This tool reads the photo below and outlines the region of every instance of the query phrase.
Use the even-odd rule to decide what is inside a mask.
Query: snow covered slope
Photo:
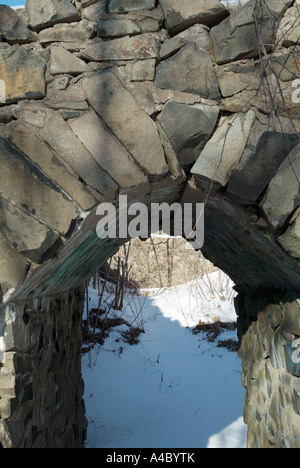
[[[83,374],[86,386],[85,399],[89,423],[87,448],[246,448],[246,427],[242,420],[244,393],[241,383],[241,364],[236,352],[230,352],[226,349],[217,347],[217,342],[208,342],[203,333],[193,336],[191,328],[200,321],[213,322],[218,317],[225,321],[236,321],[233,306],[233,293],[229,281],[222,285],[217,272],[202,280],[163,291],[152,291],[149,297],[128,295],[125,311],[122,315],[126,321],[144,329],[145,333],[140,336],[140,343],[134,346],[124,343],[121,333],[124,329],[124,325],[113,329],[103,346],[96,347],[88,354],[83,355]],[[96,291],[89,289],[90,307],[97,307],[98,300]],[[236,339],[236,331],[227,331],[219,338],[226,339]]]

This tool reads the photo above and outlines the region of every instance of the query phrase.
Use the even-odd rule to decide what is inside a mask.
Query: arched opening
[[[88,423],[86,446],[90,448],[176,447],[189,448],[246,448],[246,427],[243,422],[244,391],[241,385],[241,364],[237,355],[238,343],[237,339],[233,284],[228,277],[192,249],[185,240],[164,235],[156,235],[147,241],[136,239],[120,249],[106,267],[90,281],[87,291],[83,327],[83,351],[82,370],[85,383],[85,400]]]
[[[17,397],[22,401],[20,408],[32,414],[31,405],[32,397],[39,398],[33,418],[23,423],[31,432],[25,437],[35,446],[43,444],[46,437],[50,446],[60,445],[71,446],[85,439],[86,427],[82,403],[83,387],[81,372],[81,339],[80,332],[81,316],[85,301],[84,291],[75,287],[100,265],[104,263],[124,241],[98,238],[95,230],[100,217],[93,213],[86,218],[70,240],[55,258],[41,267],[17,290],[6,308],[6,327],[2,334],[8,334],[10,326],[12,330],[12,342],[9,346],[13,356],[22,356],[18,377],[21,391]],[[265,366],[286,366],[289,361],[282,353],[288,352],[285,343],[286,326],[293,326],[287,319],[297,305],[296,296],[255,285],[257,280],[261,283],[267,272],[265,262],[256,263],[257,249],[264,248],[265,237],[258,247],[248,243],[251,230],[248,223],[244,225],[234,211],[241,213],[240,208],[233,207],[226,201],[221,205],[213,197],[206,203],[206,244],[210,250],[210,241],[214,251],[213,259],[217,257],[220,265],[234,266],[234,273],[242,283],[238,287],[239,294],[235,302],[238,314],[238,331],[242,344],[241,353],[244,365],[249,366],[244,373],[245,380],[258,371],[252,364],[262,366],[261,372],[266,373]],[[168,193],[172,203],[182,194],[182,186],[171,179],[159,183],[164,202]],[[58,418],[67,413],[69,423],[62,434],[57,436],[54,408],[59,408]],[[243,380],[250,398],[246,408],[252,411],[257,394],[256,385]],[[7,427],[14,444],[20,444],[21,435],[14,431],[21,423],[8,420],[11,425]],[[131,202],[144,200],[149,204],[149,185],[144,192],[132,189],[135,196]],[[202,202],[202,192],[187,186],[185,200],[198,198]],[[267,255],[270,266],[270,272],[274,272],[272,261],[278,262],[278,258],[270,258],[267,249],[258,253],[261,260]],[[292,381],[297,382],[297,369],[292,365],[285,373]],[[46,435],[39,418],[48,414],[49,424]],[[254,348],[259,358],[252,360],[252,347],[255,342]],[[231,229],[219,231],[219,222]],[[31,356],[26,367],[23,363],[24,356]],[[250,428],[253,420],[251,414],[247,420]],[[267,402],[261,411],[269,411]],[[154,190],[154,195],[156,202],[158,190]],[[33,420],[37,429],[32,432]],[[261,327],[259,335],[256,331],[257,326]],[[225,251],[224,245],[233,247]],[[252,233],[257,236],[257,231],[254,227]],[[279,278],[285,278],[285,270]],[[255,282],[251,288],[252,277]],[[233,219],[238,227],[234,228]],[[226,212],[227,205],[231,210]],[[278,272],[273,278],[278,278]]]

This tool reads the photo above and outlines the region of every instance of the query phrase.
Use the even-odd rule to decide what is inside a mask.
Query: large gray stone
[[[112,71],[108,70],[98,73],[84,80],[83,85],[88,97],[88,101],[127,150],[143,169],[150,175],[161,175],[168,172],[163,149],[159,138],[155,124],[151,118],[141,109],[131,94],[121,81],[116,77]]]
[[[40,57],[24,49],[20,45],[16,44],[6,49],[0,51],[0,76],[2,80],[4,80],[6,87],[6,102],[9,103],[16,102],[23,99],[42,99],[45,95],[45,70],[46,66],[44,60]]]
[[[213,50],[212,41],[210,35],[209,29],[206,25],[197,24],[166,41],[162,44],[160,52],[160,58],[164,60],[177,52],[184,46],[191,42],[195,42],[201,49],[206,49],[210,54]]]
[[[82,57],[89,60],[100,61],[131,60],[158,58],[159,56],[159,50],[160,44],[157,38],[152,34],[148,33],[132,37],[124,37],[92,44],[86,46],[81,53]]]
[[[41,131],[42,137],[62,159],[66,161],[77,174],[81,177],[84,182],[97,191],[108,198],[113,197],[117,192],[118,186],[104,170],[99,165],[86,148],[77,137],[74,133],[71,128],[58,112],[55,112]]]
[[[270,67],[267,67],[267,71],[270,73],[275,74],[277,78],[284,82],[287,82],[299,79],[300,73],[300,61],[299,54],[291,52],[291,53],[285,55],[281,55],[273,58],[270,62]]]
[[[194,42],[185,46],[173,56],[160,64],[157,68],[155,81],[156,85],[164,89],[168,89],[197,94],[208,99],[218,99],[220,94],[210,54],[205,50],[198,47]]]
[[[68,232],[72,221],[78,216],[78,211],[76,207],[38,167],[33,164],[18,150],[10,144],[7,140],[0,138],[0,161],[1,165],[0,178],[0,193],[26,212],[40,220],[46,225],[64,235]]]
[[[286,250],[293,256],[297,258],[300,258],[300,214],[299,209],[293,221],[293,224],[289,227],[287,231],[279,240],[280,243],[284,248]]]
[[[142,9],[151,9],[155,8],[155,0],[109,0],[109,11],[111,12],[120,13],[132,11]]]
[[[87,72],[91,71],[91,69],[84,61],[80,59],[75,55],[68,51],[62,47],[51,47],[51,55],[49,63],[49,70],[52,75],[64,74],[77,75]]]
[[[65,90],[57,91],[54,87],[47,90],[47,97],[44,101],[44,106],[53,109],[59,109],[81,111],[88,110],[89,106],[86,100],[86,96],[84,90],[78,86],[70,86]]]
[[[52,112],[40,106],[40,102],[36,101],[24,101],[17,104],[15,108],[15,118],[18,119],[27,124],[34,127],[39,127],[39,128],[43,126],[46,120]]]
[[[229,12],[227,8],[217,0],[170,0],[160,0],[160,4],[164,13],[166,20],[167,27],[171,34],[175,34],[191,26],[196,23],[204,24],[210,27],[217,25],[229,15]]]
[[[13,247],[25,257],[36,263],[41,263],[44,256],[49,249],[57,242],[59,238],[58,234],[52,231],[39,221],[4,198],[0,196],[0,229],[1,233]]]
[[[195,162],[211,135],[216,125],[219,113],[219,106],[208,106],[197,104],[191,106],[170,101],[165,106],[159,120],[162,127],[178,157],[181,165],[186,166]]]
[[[129,90],[132,94],[138,103],[141,108],[150,116],[155,115],[162,110],[163,106],[167,101],[170,97],[171,91],[163,90],[156,86],[154,82],[149,81],[147,82],[130,82],[127,86]],[[197,100],[192,103],[198,102],[200,98],[197,96],[198,100]],[[178,94],[184,94],[183,92]]]
[[[90,39],[94,35],[96,30],[96,26],[88,21],[84,19],[80,23],[62,24],[57,24],[50,28],[42,30],[39,34],[38,39],[40,43],[61,42],[73,42],[80,41],[84,42]]]
[[[0,260],[0,298],[11,288],[16,288],[19,283],[25,276],[26,271],[28,268],[29,262],[17,252],[13,249],[6,239],[0,235],[0,253],[1,251]]]
[[[280,167],[291,151],[298,144],[299,140],[297,135],[281,133],[265,127],[253,135],[254,139],[251,138],[235,174],[232,177],[228,186],[228,191],[231,195],[250,202],[255,202],[263,192],[276,174]]]
[[[299,30],[300,32],[299,23],[299,6],[300,4],[295,1],[294,5],[287,10],[280,22],[276,36],[276,44],[278,44],[277,50],[280,50],[283,46],[284,48],[288,47],[293,46],[297,43],[297,28],[299,37]]]
[[[244,58],[249,58],[258,56],[259,42],[264,44],[267,51],[270,51],[273,47],[279,21],[285,11],[293,2],[293,0],[271,0],[260,2],[258,8],[256,0],[251,0],[241,8],[236,11],[220,24],[212,29],[211,33],[214,45],[216,61],[220,64]]]
[[[128,35],[133,35],[141,33],[141,29],[138,24],[134,21],[126,19],[110,19],[106,20],[100,20],[98,23],[98,27],[97,32],[98,36],[106,38],[111,37],[120,37]]]
[[[300,24],[298,25],[290,31],[289,32],[289,33],[285,39],[285,41],[284,45],[289,47],[290,46],[297,45],[295,44],[300,45]]]
[[[29,24],[33,29],[38,30],[44,29],[53,25],[57,23],[67,23],[79,20],[80,18],[76,9],[69,0],[27,0],[25,6],[27,13],[29,17]]]
[[[141,60],[133,62],[129,62],[126,66],[126,72],[128,76],[131,81],[153,81],[155,77],[156,65],[156,59],[150,59],[148,60]]]
[[[185,177],[185,173],[180,164],[179,161],[178,155],[176,154],[174,149],[159,120],[157,122],[157,127],[158,131],[164,150],[167,162],[172,176],[176,178]]]
[[[37,165],[46,174],[58,185],[76,201],[83,210],[87,210],[94,206],[96,203],[94,196],[90,193],[72,170],[59,155],[54,153],[44,141],[23,124],[19,124],[14,130],[12,137],[12,143]]]
[[[6,5],[0,5],[0,39],[5,38],[10,44],[19,43],[26,43],[31,42],[36,40],[33,34],[19,17],[13,9]]]
[[[104,124],[93,110],[78,118],[68,122],[74,132],[100,165],[120,186],[124,188],[133,186],[148,182],[147,178],[130,157],[128,153],[115,137],[106,129]]]
[[[44,102],[45,106],[56,109],[62,108],[67,109],[88,110],[88,105],[86,101],[86,96],[84,91],[81,87],[74,85],[76,86],[70,86],[65,90],[58,91],[54,88],[48,88],[47,93],[47,98]]]
[[[283,327],[284,333],[293,334],[297,336],[300,336],[300,318],[299,301],[298,304],[295,300],[295,302],[287,304],[284,311],[283,323]],[[298,404],[300,403],[299,398],[298,396]],[[299,414],[300,416],[300,411]]]
[[[93,21],[97,20],[104,16],[105,18],[107,14],[107,9],[108,1],[106,0],[99,0],[90,5],[86,5],[81,12],[81,17]]]
[[[287,157],[270,183],[265,196],[261,204],[262,208],[268,219],[275,229],[283,225],[286,220],[290,215],[300,204],[300,147],[298,144]]]
[[[216,67],[216,73],[219,86],[223,97],[226,98],[234,96],[248,90],[258,92],[261,82],[261,75],[254,63],[250,60],[246,60],[239,62]],[[241,98],[240,105],[243,106],[243,101]],[[237,96],[238,99],[241,96]]]
[[[226,186],[233,171],[237,165],[242,155],[250,134],[253,125],[255,120],[255,112],[249,111],[245,114],[241,113],[228,117],[222,117],[219,125],[213,136],[208,142],[193,167],[191,172],[202,179],[202,178],[219,183],[223,186]]]

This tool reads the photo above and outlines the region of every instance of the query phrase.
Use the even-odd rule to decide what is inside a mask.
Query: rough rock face
[[[182,166],[186,166],[195,162],[215,128],[220,110],[218,106],[211,106],[198,104],[190,105],[168,101],[164,108],[163,112],[161,113],[159,121],[177,155]],[[178,122],[178,115],[182,116]]]
[[[41,2],[38,0],[26,0],[26,11],[28,15],[29,19],[29,25],[32,29],[37,30],[43,29],[48,27],[57,23],[68,23],[74,21],[79,20],[79,16],[76,9],[69,0],[44,0]]]
[[[15,11],[6,5],[0,5],[0,38],[7,40],[9,44],[20,43],[24,43],[33,42],[35,39],[34,35],[27,27],[22,20],[18,16]]]
[[[188,0],[184,1],[178,0],[161,0],[160,2],[166,21],[167,26],[170,33],[174,34],[186,29],[196,23],[204,24],[210,27],[217,24],[229,15],[228,11],[226,7],[217,0],[210,0],[204,2],[200,0]]]
[[[248,141],[251,130],[255,120],[255,113],[251,110],[246,113],[237,114],[233,117],[222,117],[218,128],[203,150],[195,165],[192,169],[192,173],[198,178],[206,178],[215,181],[225,187],[228,183],[232,175],[232,171],[237,165],[244,151]]]
[[[113,132],[126,149],[130,152],[134,158],[147,173],[152,174],[163,174],[167,173],[168,169],[163,151],[156,127],[152,120],[142,111],[131,94],[117,77],[110,71],[104,71],[96,74],[91,77],[84,80],[83,85],[89,101],[98,114]],[[118,106],[120,112],[116,115],[115,110]],[[147,139],[143,138],[146,132]]]
[[[207,51],[198,47],[194,42],[185,46],[173,56],[167,59],[157,67],[155,84],[164,89],[168,89],[190,93],[197,94],[206,99],[218,99],[220,95],[211,57]],[[181,72],[177,73],[180,68]]]
[[[64,74],[74,75],[81,75],[82,73],[90,71],[90,67],[82,60],[75,56],[71,53],[62,47],[53,47],[51,50],[51,54],[49,62],[49,71],[52,76]]]
[[[20,101],[22,99],[42,99],[45,95],[46,84],[45,81],[45,73],[46,65],[42,57],[34,54],[22,48],[17,43],[13,46],[8,48],[0,49],[0,75],[6,86],[6,93],[5,98],[7,103]]]
[[[245,413],[249,431],[249,447],[300,447],[299,381],[300,369],[292,363],[293,342],[299,335],[300,260],[299,163],[299,0],[251,0],[244,6],[231,13],[217,0],[26,0],[26,10],[14,11],[6,6],[0,6],[0,338],[5,338],[5,362],[0,365],[0,447],[82,447],[85,427],[80,369],[80,318],[83,297],[78,287],[119,248],[125,239],[98,239],[96,206],[103,202],[117,203],[119,194],[126,194],[130,203],[142,202],[151,208],[151,203],[205,203],[205,232],[204,255],[230,275],[237,285],[240,341],[247,395]]]
[[[111,13],[115,12],[119,13],[138,10],[141,9],[150,9],[155,7],[155,0],[112,0],[109,4],[109,10]]]
[[[214,27],[211,32],[214,44],[215,52],[217,63],[224,63],[233,61],[238,59],[256,57],[259,55],[259,48],[264,44],[268,52],[271,51],[273,46],[280,19],[288,7],[292,5],[293,0],[278,0],[262,1],[258,7],[255,0],[250,0],[244,7],[240,9],[224,21],[221,26]]]
[[[286,296],[278,291],[276,295],[269,296],[267,292],[257,294],[240,294],[236,301],[240,334],[243,338],[239,353],[243,363],[243,384],[246,389],[244,418],[248,428],[248,448],[299,448],[299,419],[300,415],[299,396],[299,363],[293,362],[292,355],[299,354],[293,346],[295,334],[300,332],[299,325],[300,302],[294,295]]]

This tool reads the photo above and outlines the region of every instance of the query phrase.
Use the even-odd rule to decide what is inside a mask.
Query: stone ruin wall
[[[83,291],[79,289],[64,297],[45,300],[28,302],[26,306],[19,304],[6,309],[5,317],[1,317],[0,335],[5,336],[6,351],[4,361],[0,368],[0,448],[79,448],[83,446],[86,435],[87,422],[85,416],[85,408],[83,400],[84,386],[81,376],[81,328],[82,312],[85,296]]]
[[[120,192],[128,194],[130,199],[146,202],[159,201],[206,202],[206,240],[203,251],[208,258],[232,277],[238,288],[237,308],[243,365],[243,382],[246,387],[245,419],[249,428],[249,447],[300,447],[299,369],[291,363],[292,342],[300,333],[299,289],[300,196],[299,95],[294,85],[299,77],[299,0],[252,0],[230,16],[226,8],[216,0],[201,2],[174,0],[27,0],[26,10],[15,11],[0,5],[0,237],[0,335],[5,341],[5,359],[0,369],[0,447],[81,447],[84,442],[86,423],[84,417],[83,388],[80,370],[80,314],[83,302],[82,290],[76,288],[120,247],[112,243],[101,243],[94,235],[96,223],[95,206],[105,200],[114,201]]]

